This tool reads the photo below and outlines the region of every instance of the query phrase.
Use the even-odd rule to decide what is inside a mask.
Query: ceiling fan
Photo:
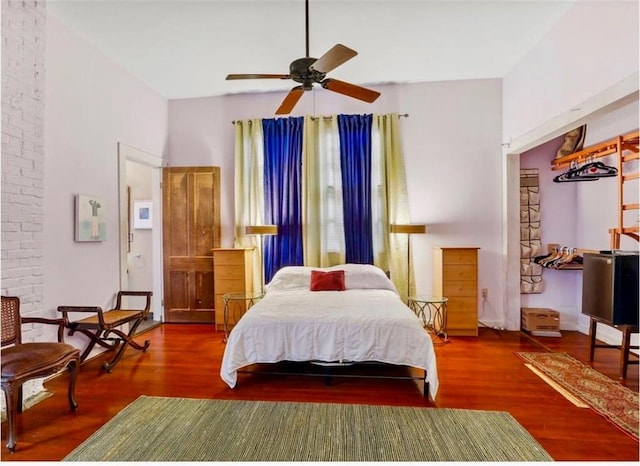
[[[293,109],[304,92],[312,89],[315,82],[325,89],[370,103],[374,101],[379,97],[380,93],[376,91],[332,78],[327,78],[326,74],[357,55],[357,51],[338,43],[318,59],[309,56],[309,1],[305,0],[306,56],[295,60],[290,64],[289,74],[228,74],[225,80],[256,79],[290,79],[301,84],[292,88],[286,96],[275,114],[289,114]]]

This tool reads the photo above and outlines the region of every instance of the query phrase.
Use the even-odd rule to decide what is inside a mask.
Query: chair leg
[[[23,411],[23,386],[21,385],[16,389],[17,397],[17,413],[22,413]]]
[[[10,384],[3,384],[2,389],[5,394],[7,418],[8,430],[6,447],[11,453],[15,452],[17,441],[17,434],[16,417],[18,413],[18,402],[20,397],[17,393],[21,391],[21,387],[17,387],[13,384],[9,383]]]
[[[75,398],[75,386],[77,377],[78,369],[80,365],[80,359],[77,359],[70,362],[68,366],[69,371],[70,375],[68,391],[68,399],[71,411],[76,411],[78,407],[78,404]]]

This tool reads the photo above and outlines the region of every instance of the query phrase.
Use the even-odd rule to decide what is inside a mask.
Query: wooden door
[[[212,249],[220,246],[220,167],[165,167],[163,171],[163,244],[164,272],[164,311],[165,321],[176,323],[215,322],[214,308],[215,304],[214,279],[212,260]]]

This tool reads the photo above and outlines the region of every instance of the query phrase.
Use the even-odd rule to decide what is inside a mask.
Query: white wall
[[[427,235],[416,235],[411,239],[417,290],[420,294],[430,294],[432,287],[431,254],[434,246],[477,246],[481,248],[479,259],[479,288],[489,288],[489,299],[481,313],[482,320],[492,322],[502,313],[500,267],[502,238],[501,233],[501,81],[494,79],[377,86],[382,95],[374,104],[368,104],[321,89],[304,95],[292,115],[326,115],[334,113],[408,113],[410,117],[401,119],[410,208],[411,222],[425,222],[428,226]],[[232,120],[260,117],[273,118],[274,112],[284,97],[285,93],[260,93],[170,101],[169,163],[173,166],[188,165],[215,165],[221,167],[222,231],[222,246],[233,246],[233,180],[234,132]]]
[[[503,140],[507,142],[532,130],[638,71],[638,60],[639,56],[638,1],[605,1],[579,0],[553,27],[550,31],[504,78]]]
[[[168,104],[166,100],[99,53],[85,41],[76,36],[50,14],[47,22],[46,67],[45,172],[44,309],[52,313],[60,305],[94,305],[109,308],[120,285],[118,141],[155,154],[164,154],[168,130]],[[106,241],[95,243],[74,243],[74,219],[73,198],[76,193],[90,194],[105,200],[107,228]],[[88,340],[80,335],[69,340],[78,347],[84,347]]]

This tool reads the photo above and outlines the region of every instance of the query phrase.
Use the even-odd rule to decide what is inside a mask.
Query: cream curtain
[[[397,113],[382,115],[374,115],[372,131],[372,176],[375,176],[381,187],[380,192],[373,198],[380,203],[374,210],[378,226],[374,238],[374,257],[380,267],[390,271],[391,278],[404,302],[408,296],[415,293],[414,278],[410,277],[412,289],[408,291],[407,276],[408,265],[407,260],[408,235],[400,234],[389,234],[389,224],[409,224],[408,198],[403,154],[400,139],[399,117]],[[374,186],[374,178],[371,185]]]
[[[262,126],[261,119],[235,121],[235,165],[234,184],[235,206],[235,224],[234,247],[254,247],[253,265],[253,283],[258,284],[262,283],[261,271],[259,266],[261,254],[259,237],[245,234],[245,227],[249,225],[264,225],[264,188],[263,175],[264,155]]]
[[[303,182],[303,242],[304,262],[306,266],[325,267],[345,263],[345,249],[342,200],[342,185],[340,169],[340,149],[337,116],[327,117],[305,117],[304,125]]]

